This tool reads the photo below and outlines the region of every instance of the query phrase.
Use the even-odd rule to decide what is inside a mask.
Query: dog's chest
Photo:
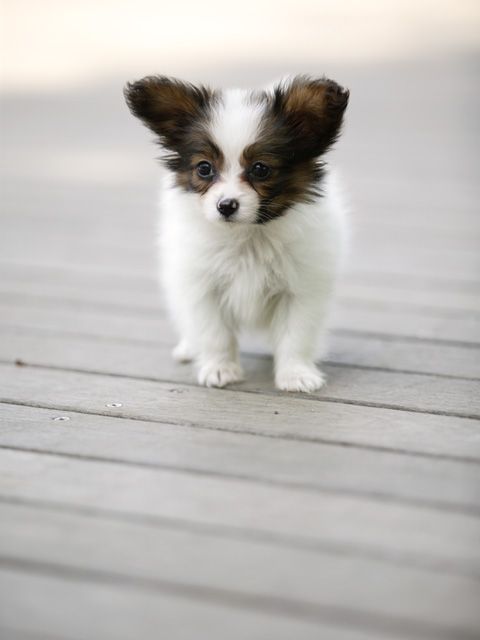
[[[261,324],[265,319],[274,301],[283,293],[289,289],[289,280],[292,270],[291,257],[285,247],[279,243],[272,242],[264,238],[251,238],[240,243],[222,247],[215,258],[213,276],[215,284],[215,290],[223,310],[234,317],[239,322],[250,325]]]

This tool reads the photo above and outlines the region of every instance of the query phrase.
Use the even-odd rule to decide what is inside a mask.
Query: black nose
[[[226,219],[236,212],[239,206],[238,200],[234,199],[224,199],[219,201],[217,205],[218,210]]]

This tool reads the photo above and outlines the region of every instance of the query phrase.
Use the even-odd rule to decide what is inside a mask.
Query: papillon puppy
[[[338,137],[350,93],[331,80],[297,76],[262,91],[229,90],[217,91],[161,76],[151,76],[125,86],[125,98],[133,114],[155,133],[162,148],[162,163],[166,168],[161,191],[161,252],[162,278],[169,307],[181,339],[172,354],[177,361],[197,361],[199,384],[220,387],[243,380],[237,338],[242,328],[267,330],[274,355],[275,384],[280,390],[310,392],[322,387],[325,377],[315,364],[316,347],[325,330],[326,316],[345,236],[344,208],[335,185],[322,158]]]

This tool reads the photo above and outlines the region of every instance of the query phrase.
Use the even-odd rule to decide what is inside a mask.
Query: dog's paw
[[[223,387],[229,384],[243,380],[243,371],[241,367],[237,362],[229,361],[222,361],[218,362],[212,361],[201,366],[198,375],[198,381],[200,385],[211,387]]]
[[[187,363],[192,361],[194,357],[194,353],[191,347],[187,341],[182,339],[175,347],[172,352],[172,356],[175,361],[182,363]]]
[[[310,393],[319,389],[325,384],[326,379],[323,373],[313,364],[306,364],[298,363],[290,366],[283,367],[278,370],[275,377],[275,382],[278,389],[291,392],[301,392]]]

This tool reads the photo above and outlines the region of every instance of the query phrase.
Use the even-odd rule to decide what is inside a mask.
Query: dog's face
[[[217,92],[156,75],[126,86],[125,95],[131,111],[156,133],[161,144],[169,153],[162,158],[167,167],[175,173],[177,186],[197,195],[202,211],[207,219],[224,223],[264,223],[285,214],[295,203],[310,201],[318,196],[322,169],[321,156],[338,137],[349,94],[333,81],[325,79],[315,80],[301,76],[280,84],[271,91],[251,92],[236,90]]]

